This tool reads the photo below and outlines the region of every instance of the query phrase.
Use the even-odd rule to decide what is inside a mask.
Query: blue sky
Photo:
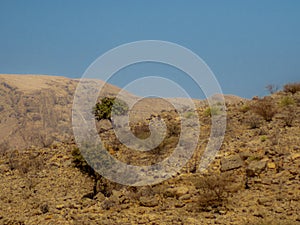
[[[224,1],[218,0],[202,1],[198,0],[180,1],[160,1],[156,0],[150,1],[141,0],[137,1],[102,1],[64,0],[34,1],[0,0],[0,73],[44,74],[59,75],[70,77],[81,77],[88,66],[98,57],[107,51],[119,45],[138,40],[161,40],[173,42],[188,48],[200,56],[212,70],[220,83],[224,93],[237,95],[250,98],[255,95],[266,95],[265,86],[269,84],[281,85],[287,82],[300,81],[300,1],[294,0],[252,0],[246,1],[230,0]],[[188,79],[183,79],[179,72],[171,68],[162,68],[154,66],[146,69],[154,74],[163,73],[168,78],[172,78],[187,90],[192,97],[197,98],[202,97],[196,85]],[[126,69],[113,79],[112,83],[122,87],[132,80],[137,78],[143,74],[143,66],[136,68]]]

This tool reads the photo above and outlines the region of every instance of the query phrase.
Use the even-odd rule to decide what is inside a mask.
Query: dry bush
[[[278,85],[270,84],[266,86],[266,89],[270,92],[268,93],[273,94],[279,90],[279,89]]]
[[[103,177],[103,176],[96,172],[97,168],[95,168],[95,169],[88,164],[86,160],[81,153],[79,148],[75,147],[72,151],[73,160],[72,160],[75,167],[79,169],[82,173],[88,174],[94,181],[93,191],[92,192],[85,195],[84,197],[90,198],[94,198],[97,194],[97,193],[101,192],[104,196],[108,197],[112,194],[112,190],[117,189],[119,189],[123,186],[107,179]],[[90,153],[85,156],[89,157],[89,162],[92,159],[98,160],[99,155],[97,155],[98,150],[94,149],[90,149]],[[96,165],[96,161],[94,161],[92,165]],[[105,163],[105,161],[100,161],[101,163]],[[99,157],[102,159],[104,158]]]
[[[16,150],[11,152],[10,152],[8,156],[8,164],[11,170],[17,170],[22,174],[26,174],[30,172],[36,172],[40,170],[44,167],[44,163],[45,164],[43,159],[37,155],[32,154],[26,155],[25,153],[21,153]]]
[[[300,82],[296,82],[294,83],[289,83],[285,85],[284,84],[283,90],[286,92],[292,93],[293,94],[299,91],[300,91]]]
[[[259,118],[256,116],[253,115],[251,116],[250,117],[246,119],[246,123],[249,125],[250,129],[255,129],[260,127],[261,126],[261,122],[260,118]]]
[[[222,204],[228,197],[231,191],[230,186],[232,185],[233,181],[232,177],[230,176],[226,176],[225,173],[223,174],[212,174],[204,175],[202,179],[199,179],[195,185],[196,187],[199,191],[200,196],[200,200],[199,202],[201,207],[214,206],[218,206]]]
[[[3,141],[0,145],[0,156],[2,156],[6,155],[9,149],[9,145],[7,140],[5,141]]]
[[[285,219],[286,220],[282,220],[278,218],[273,218],[269,217],[271,218],[266,218],[256,219],[256,221],[251,221],[250,223],[250,221],[243,224],[244,225],[297,225],[298,223],[294,221],[288,221]]]
[[[45,160],[40,155],[29,152],[20,152],[16,150],[12,151],[7,154],[8,165],[11,170],[18,170],[19,174],[26,184],[30,191],[31,190],[37,185],[39,181],[36,178],[36,173],[41,170],[45,167]]]
[[[297,115],[295,103],[296,103],[293,97],[289,96],[285,96],[280,99],[279,104],[281,108],[283,116],[282,118],[284,123],[284,126],[291,127],[293,123],[293,122],[296,118]]]
[[[133,133],[137,138],[142,139],[147,139],[150,135],[150,133],[149,124],[143,123],[138,123],[140,124],[136,124],[131,127],[131,129]]]
[[[261,116],[267,121],[271,121],[273,117],[277,112],[277,110],[274,103],[272,98],[268,97],[266,97],[262,99],[258,99],[252,106],[252,108],[253,112]]]
[[[283,117],[284,125],[284,126],[291,127],[292,127],[293,123],[293,122],[296,118],[296,110],[293,108],[289,107],[289,110],[285,113]]]
[[[44,132],[40,132],[37,137],[37,138],[42,145],[42,146],[46,148],[46,147],[50,147],[51,145],[54,141],[54,137],[49,134],[50,133]]]
[[[78,147],[74,147],[71,153],[73,158],[72,161],[73,162],[75,167],[81,170],[81,172],[86,173],[90,176],[95,176],[95,172],[93,168],[89,165],[82,155],[79,148]]]
[[[10,169],[12,170],[17,169],[19,161],[18,158],[19,152],[16,150],[9,152],[7,156],[8,156],[8,164]]]

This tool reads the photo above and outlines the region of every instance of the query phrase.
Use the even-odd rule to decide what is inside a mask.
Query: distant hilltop
[[[32,145],[37,146],[45,146],[49,145],[55,141],[60,142],[64,142],[72,139],[72,126],[71,117],[73,98],[79,79],[73,79],[59,76],[37,75],[5,74],[0,74],[0,115],[0,146],[12,148],[25,148]],[[134,108],[137,118],[143,111],[143,116],[149,116],[153,113],[158,113],[162,110],[169,110],[173,108],[167,101],[156,98],[147,98],[137,104]],[[121,89],[110,84],[105,84],[102,94],[102,96],[112,96],[117,94]],[[226,103],[235,104],[246,100],[232,95],[225,95]],[[205,101],[195,100],[195,104],[203,105]],[[185,100],[178,98],[176,101],[184,103]],[[99,80],[97,82],[103,84],[103,81]]]

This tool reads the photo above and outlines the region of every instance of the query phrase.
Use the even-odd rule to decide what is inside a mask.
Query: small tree
[[[95,107],[93,108],[93,112],[95,116],[95,120],[96,119],[99,121],[103,119],[106,119],[111,120],[111,116],[112,110],[115,115],[124,115],[128,111],[128,107],[126,103],[125,102],[115,98],[106,97],[102,99],[101,102],[96,103]]]

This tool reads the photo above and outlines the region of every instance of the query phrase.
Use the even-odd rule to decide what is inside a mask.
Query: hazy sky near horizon
[[[140,1],[136,0],[120,1],[112,0],[108,1],[60,0],[43,1],[35,0],[0,0],[0,73],[42,74],[57,75],[79,78],[93,61],[109,50],[125,43],[142,40],[162,40],[176,43],[189,49],[201,57],[213,71],[225,94],[233,94],[250,98],[255,95],[266,95],[265,86],[269,84],[281,85],[288,82],[300,81],[300,1],[294,0],[254,0],[243,1],[235,0],[219,1],[215,0],[205,1],[196,0],[182,1],[177,0],[169,1]],[[202,98],[201,94],[194,83],[173,68],[149,64],[126,68],[113,77],[110,82],[121,87],[143,75],[162,75],[177,82],[194,98]],[[177,94],[168,92],[170,96]]]

